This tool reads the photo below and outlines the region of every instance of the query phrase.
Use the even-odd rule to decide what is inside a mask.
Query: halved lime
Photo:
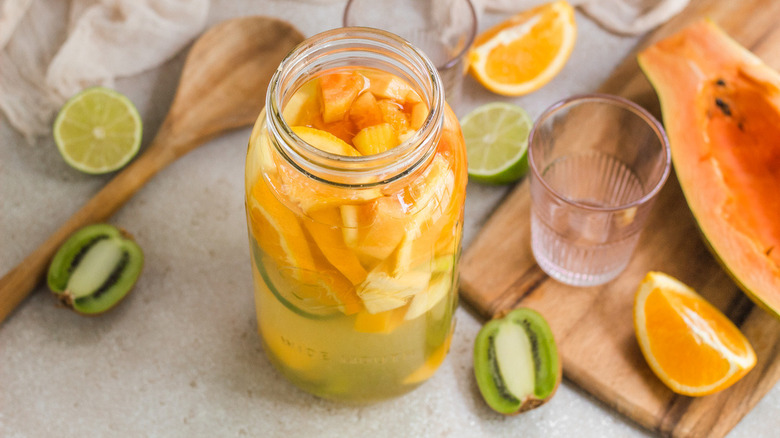
[[[492,184],[504,184],[513,182],[525,175],[528,169],[527,156],[528,138],[532,125],[532,121],[524,109],[516,105],[500,102],[495,102],[479,106],[463,118],[461,125],[465,140],[468,162],[468,175],[475,181]]]
[[[78,170],[91,174],[100,174],[117,170],[129,162],[137,153],[140,147],[142,135],[142,122],[138,112],[133,103],[123,94],[104,87],[93,87],[84,90],[72,97],[61,109],[54,123],[53,136],[60,152],[67,163]]]

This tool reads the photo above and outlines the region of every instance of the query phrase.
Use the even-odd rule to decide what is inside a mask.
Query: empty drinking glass
[[[668,141],[660,123],[641,107],[620,97],[600,94],[591,94],[571,97],[553,105],[538,118],[529,137],[530,185],[532,200],[531,228],[533,253],[540,267],[550,276],[564,283],[579,286],[598,285],[612,280],[627,266],[655,198],[669,175],[671,159]]]

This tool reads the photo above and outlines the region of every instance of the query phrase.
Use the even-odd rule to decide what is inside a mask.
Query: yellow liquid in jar
[[[247,180],[247,215],[249,224],[259,330],[269,359],[291,382],[318,396],[348,401],[372,401],[397,396],[414,388],[432,375],[446,356],[453,329],[453,314],[457,301],[457,273],[466,178],[461,136],[455,119],[448,109],[443,134],[431,163],[410,176],[403,186],[348,193],[311,180],[268,151],[267,131],[258,128],[250,141],[262,150],[255,152],[263,173]],[[355,148],[355,154],[378,153],[391,149],[419,129],[422,101],[402,79],[384,72],[362,68],[330,71],[302,85],[284,107],[283,116],[296,133],[308,128],[306,142],[328,148]]]

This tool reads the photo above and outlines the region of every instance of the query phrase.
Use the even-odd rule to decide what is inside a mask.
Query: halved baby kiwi
[[[479,331],[474,348],[474,371],[479,388],[488,405],[499,413],[510,415],[520,413],[537,407],[549,400],[555,392],[561,380],[561,364],[553,334],[544,318],[536,311],[526,308],[511,311],[503,317],[491,320]]]
[[[143,266],[144,257],[140,248],[125,231],[108,224],[93,224],[74,232],[59,249],[55,255],[50,265],[47,278],[48,286],[60,299],[65,304],[80,314],[94,315],[102,313],[112,308],[125,297],[137,281]]]

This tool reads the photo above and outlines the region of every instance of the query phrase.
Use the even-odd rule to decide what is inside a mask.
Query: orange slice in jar
[[[376,187],[362,188],[344,188],[336,187],[316,181],[286,163],[280,163],[277,168],[279,173],[280,190],[291,202],[299,207],[306,214],[319,210],[348,204],[369,202],[382,196],[380,189]]]
[[[397,247],[404,235],[405,223],[402,219],[395,218],[379,214],[376,201],[356,205],[346,204],[340,206],[343,226],[342,230],[346,245],[354,251],[363,265],[371,270],[380,262],[388,258]]]
[[[338,137],[326,131],[306,126],[293,126],[292,131],[305,142],[313,146],[318,149],[332,154],[344,156],[360,156],[361,154],[353,147]]]
[[[398,275],[420,264],[433,259],[433,254],[442,229],[449,221],[444,215],[451,208],[455,177],[445,158],[437,155],[425,173],[412,182],[402,195],[400,202],[406,214],[406,223],[404,236],[396,251],[393,269],[393,274]],[[382,214],[386,214],[391,217],[399,212],[385,202]]]
[[[307,121],[312,120],[320,116],[321,110],[320,100],[321,96],[318,80],[313,80],[308,82],[296,91],[286,104],[282,112],[284,120],[289,126],[302,125],[307,124]]]
[[[423,101],[410,85],[402,79],[392,74],[386,72],[375,70],[361,70],[361,74],[368,79],[369,83],[368,91],[372,93],[375,97],[382,99],[391,99],[402,105],[406,102],[415,103]]]
[[[366,279],[367,273],[355,253],[346,245],[341,227],[337,226],[342,222],[340,210],[334,207],[310,212],[311,220],[304,220],[305,226],[319,249],[328,261],[333,266],[355,285],[362,283]]]
[[[250,227],[255,238],[264,252],[281,266],[289,266],[297,268],[302,273],[307,271],[316,272],[317,268],[306,237],[300,223],[294,213],[281,203],[275,196],[266,182],[261,177],[253,186],[248,200],[250,221]]]
[[[264,253],[274,261],[279,275],[286,277],[290,287],[296,287],[296,293],[303,299],[320,299],[322,305],[329,306],[333,300],[340,304],[341,311],[348,315],[356,312],[363,307],[353,285],[338,272],[326,270],[328,264],[321,260],[322,255],[313,252],[313,247],[296,215],[277,199],[268,185],[261,178],[254,185],[248,200],[250,228],[255,239]]]
[[[495,93],[508,96],[520,96],[538,89],[550,81],[563,67],[570,56],[576,40],[576,27],[574,11],[571,5],[564,0],[545,4],[518,14],[479,35],[476,39],[474,45],[469,54],[470,73],[484,86]]]
[[[641,283],[636,294],[634,306],[634,324],[639,345],[650,367],[663,383],[676,393],[691,396],[707,395],[729,387],[753,368],[756,362],[756,355],[750,343],[733,323],[700,295],[674,278],[659,272],[650,272]]]
[[[356,314],[354,326],[355,331],[363,333],[381,333],[385,334],[390,333],[403,323],[407,309],[403,307],[399,307],[394,309],[374,314],[363,311]]]

